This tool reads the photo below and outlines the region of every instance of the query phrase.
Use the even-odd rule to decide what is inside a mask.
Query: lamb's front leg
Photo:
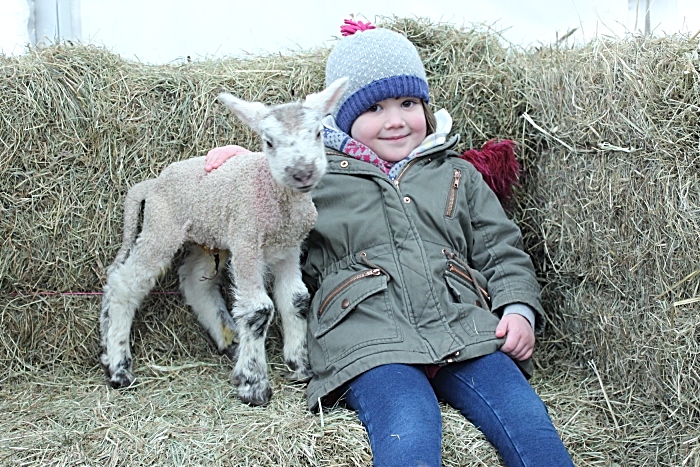
[[[312,376],[309,364],[307,342],[307,316],[310,297],[307,289],[302,280],[299,261],[300,253],[299,247],[286,250],[276,258],[271,267],[275,279],[274,286],[274,300],[282,320],[284,339],[283,353],[285,362],[291,371],[288,375],[290,379],[301,381],[308,381]]]
[[[255,256],[238,251],[232,251],[231,267],[235,279],[234,302],[232,314],[238,333],[239,341],[237,361],[231,376],[231,382],[238,387],[238,394],[242,401],[254,405],[262,405],[268,403],[272,394],[268,374],[265,347],[266,335],[274,313],[273,302],[266,293],[264,279],[265,267],[262,254]]]

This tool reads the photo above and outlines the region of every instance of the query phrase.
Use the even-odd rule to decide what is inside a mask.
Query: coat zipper
[[[319,309],[318,313],[318,317],[320,318],[329,302],[336,296],[346,288],[350,285],[358,280],[365,278],[374,276],[378,276],[382,274],[382,270],[379,268],[375,268],[370,270],[364,271],[354,275],[347,279],[342,283],[327,296],[322,303]]]
[[[379,269],[383,274],[387,276],[387,282],[389,282],[391,278],[390,276],[384,269],[377,265],[371,262],[367,259],[367,255],[364,251],[359,254],[360,261],[366,265],[373,269]]]
[[[464,278],[465,280],[474,285],[478,293],[486,303],[484,303],[490,310],[491,306],[491,298],[487,291],[479,285],[469,265],[462,262],[458,256],[453,252],[443,248],[442,251],[445,256],[450,260],[460,264],[462,266],[467,269],[467,271],[454,265],[452,262],[448,263],[448,271],[453,272]]]
[[[406,165],[401,171],[394,181],[394,185],[398,188],[399,186],[400,180],[408,168],[412,166],[413,164],[422,159],[423,158],[415,158],[411,160],[406,164]]]
[[[474,281],[469,274],[468,274],[460,268],[449,262],[448,267],[448,271],[455,274],[459,276],[479,289],[483,295],[487,300],[490,304],[490,297],[488,293],[484,288],[479,285],[474,283]]]
[[[448,206],[446,212],[446,217],[452,217],[455,205],[456,193],[459,187],[462,173],[459,170],[455,169],[452,184],[448,201]]]
[[[395,186],[398,187],[401,178],[408,168],[413,165],[417,161],[426,159],[427,157],[445,150],[453,152],[449,150],[456,145],[459,140],[458,134],[451,139],[445,143],[429,149],[422,153],[418,156],[410,161],[402,170],[399,174],[394,181]],[[457,152],[453,154],[458,155]]]

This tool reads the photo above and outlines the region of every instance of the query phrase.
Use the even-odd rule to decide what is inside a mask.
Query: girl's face
[[[376,103],[355,120],[350,131],[352,137],[367,146],[380,158],[389,162],[396,162],[402,160],[423,142],[427,134],[427,129],[425,113],[420,99],[412,97],[399,97],[386,99]]]

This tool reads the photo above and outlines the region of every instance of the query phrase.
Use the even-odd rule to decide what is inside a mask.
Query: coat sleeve
[[[497,197],[484,181],[482,176],[471,164],[467,164],[467,174],[464,193],[466,197],[472,225],[467,227],[472,231],[472,242],[469,260],[472,266],[480,272],[488,281],[488,291],[491,296],[493,309],[498,312],[510,304],[520,303],[530,306],[535,312],[535,329],[542,330],[544,323],[544,313],[540,300],[540,290],[531,258],[523,249],[522,235],[519,228],[505,213]]]

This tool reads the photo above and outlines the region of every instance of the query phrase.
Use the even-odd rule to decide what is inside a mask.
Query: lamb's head
[[[341,78],[319,93],[308,95],[304,101],[268,106],[258,102],[247,102],[226,93],[219,94],[218,99],[243,121],[262,137],[262,151],[266,155],[273,178],[280,184],[301,192],[309,192],[314,188],[325,172],[327,164],[322,134],[322,120],[331,110],[343,93],[347,85],[347,78]]]

